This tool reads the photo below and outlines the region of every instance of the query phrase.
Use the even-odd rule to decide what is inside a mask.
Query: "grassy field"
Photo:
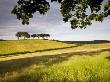
[[[28,49],[28,51],[32,52],[32,54],[30,53],[25,53],[27,54],[24,58],[20,58],[21,55],[23,56],[26,54],[23,54],[17,55],[17,58],[13,59],[12,60],[10,56],[6,56],[4,58],[4,61],[1,60],[3,58],[1,55],[0,58],[0,82],[110,82],[110,43],[98,44],[86,44],[82,45],[72,44],[68,44],[60,42],[52,41],[45,41],[41,40],[41,43],[43,44],[38,44],[40,43],[40,39],[39,41],[35,40],[34,41],[30,40],[26,41],[9,41],[10,43],[8,43],[4,41],[0,42],[1,46],[2,44],[2,48],[8,47],[10,47],[11,44],[12,43],[15,42],[16,46],[19,42],[19,44],[27,46],[32,45],[32,46],[35,45],[30,42],[33,42],[37,43],[35,44],[40,46],[40,48],[36,47],[32,47],[29,49],[28,47],[24,49]],[[5,53],[5,56],[7,53],[9,54],[10,52],[7,51],[6,53],[1,49],[2,53],[0,54],[4,54]],[[33,52],[33,51],[41,49],[43,51],[41,52]],[[28,57],[29,55],[33,55],[32,57]],[[13,50],[11,46],[11,51],[12,49],[14,54],[14,50]],[[10,57],[10,59],[8,60],[6,59]],[[48,45],[46,46],[44,48],[44,45]],[[23,50],[19,52],[23,52],[24,50]],[[15,57],[15,56],[13,53],[13,57]],[[18,48],[19,50],[19,47],[15,48],[17,49]],[[4,45],[4,44],[8,44],[8,45]],[[34,49],[31,50],[31,48],[32,48]],[[28,43],[29,41],[30,43],[31,44]]]
[[[20,54],[31,53],[44,51],[48,50],[46,51],[52,50],[64,48],[75,46],[74,44],[68,44],[60,42],[55,41],[43,40],[22,40],[18,41],[14,40],[16,41],[0,41],[0,55],[11,55]]]

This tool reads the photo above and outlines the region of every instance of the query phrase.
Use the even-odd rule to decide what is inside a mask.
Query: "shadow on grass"
[[[77,47],[79,46],[72,46],[68,47],[58,48],[47,49],[41,50],[36,50],[31,52],[31,51],[18,52],[10,53],[4,54],[0,54],[0,56],[7,56],[5,57],[9,56],[22,54],[32,53],[39,52],[49,51],[56,50],[65,49],[70,48]]]
[[[104,58],[107,59],[110,61],[110,56],[106,57]],[[110,54],[110,49],[109,52]]]
[[[110,56],[109,56],[107,57],[105,58],[109,60],[110,60]]]
[[[47,55],[34,57],[28,58],[15,59],[11,60],[4,61],[0,62],[0,76],[5,76],[2,74],[8,73],[6,72],[11,72],[19,70],[30,66],[34,64],[39,65],[50,66],[54,64],[60,63],[67,60],[71,57],[75,55],[80,55],[78,56],[87,55],[91,56],[96,55],[101,52],[110,50],[110,49],[103,49],[105,50],[101,50],[93,52],[88,52],[84,51],[80,52],[67,53],[52,55]]]

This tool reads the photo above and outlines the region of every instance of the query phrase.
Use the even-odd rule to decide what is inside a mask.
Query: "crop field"
[[[63,42],[44,40],[22,40],[20,41],[0,41],[0,82],[110,82],[110,43],[94,44],[68,44]]]

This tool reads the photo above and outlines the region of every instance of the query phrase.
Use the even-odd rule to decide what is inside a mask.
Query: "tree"
[[[41,34],[37,34],[38,40],[42,35]]]
[[[30,38],[30,34],[27,34],[26,37],[27,39]]]
[[[63,21],[68,22],[68,20],[71,24],[71,28],[73,29],[78,28],[85,28],[90,25],[91,25],[93,20],[102,22],[104,18],[108,16],[109,14],[110,16],[110,0],[108,0],[105,4],[103,8],[101,7],[103,6],[102,3],[104,0],[51,0],[51,2],[56,1],[60,3],[61,3],[61,7],[60,10],[62,14],[63,18]],[[41,14],[45,14],[50,8],[49,2],[48,2],[45,0],[18,0],[17,4],[14,7],[12,11],[12,14],[15,14],[17,17],[17,19],[22,20],[22,24],[29,24],[29,19],[32,18],[34,13],[38,11]],[[86,11],[89,9],[91,11]],[[89,12],[90,14],[87,13]]]
[[[45,37],[48,38],[50,37],[50,34],[45,34]]]
[[[36,34],[32,34],[31,37],[33,37],[33,39],[38,36]]]
[[[22,33],[21,32],[17,32],[16,35],[16,36],[18,39],[19,40],[22,35]]]
[[[20,37],[24,37],[24,39],[27,38],[27,39],[30,38],[30,34],[27,32],[17,32],[16,35],[18,37],[18,41]]]
[[[28,32],[20,32],[23,34],[20,36],[24,37],[24,41],[28,35]]]
[[[42,39],[46,39],[44,37],[46,36],[42,33],[43,34],[39,34]]]
[[[39,40],[40,37],[39,34],[36,34],[36,36]]]
[[[36,34],[43,39],[50,37],[50,36],[51,35],[42,33],[40,34]]]
[[[41,35],[42,39],[45,39],[46,35],[42,33]]]
[[[37,34],[38,37],[39,35],[39,39],[41,36],[42,39],[46,39],[44,38],[45,36],[42,32],[41,34]]]

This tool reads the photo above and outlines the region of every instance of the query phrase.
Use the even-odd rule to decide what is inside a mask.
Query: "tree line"
[[[48,39],[50,36],[50,34],[43,34],[45,33],[37,34],[30,34],[27,32],[17,32],[15,36],[16,36],[19,41],[23,36],[23,39],[28,39],[32,37],[33,39],[37,38],[40,39],[40,38],[44,39]]]

